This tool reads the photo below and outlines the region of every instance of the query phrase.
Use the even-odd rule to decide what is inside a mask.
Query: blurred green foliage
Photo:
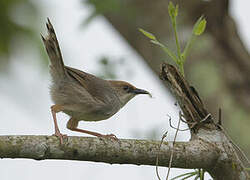
[[[83,2],[84,4],[93,5],[94,8],[87,18],[85,19],[83,24],[86,25],[90,23],[96,16],[106,13],[111,12],[120,12],[120,11],[122,7],[120,1],[114,0],[85,0]]]
[[[117,79],[118,75],[118,71],[122,71],[118,69],[128,70],[128,67],[125,62],[125,59],[121,58],[117,59],[113,59],[107,56],[102,56],[98,61],[98,72],[96,73],[98,77],[106,79]],[[131,75],[131,71],[129,74]]]
[[[122,8],[121,5],[120,1],[114,0],[102,0],[104,1],[96,0],[87,0],[86,3],[91,4],[95,6],[95,12],[98,14],[102,14],[108,12],[120,12],[118,11]]]
[[[88,17],[84,20],[83,25],[88,25],[93,19],[99,15],[108,14],[112,13],[113,14],[118,14],[116,15],[120,17],[122,16],[124,18],[123,21],[127,20],[129,21],[133,21],[135,18],[138,12],[136,7],[130,7],[125,9],[126,3],[128,3],[127,1],[109,0],[82,0],[84,6],[89,5],[92,9],[92,10]]]
[[[9,64],[10,60],[10,56],[12,52],[13,45],[11,44],[15,43],[18,38],[16,37],[24,37],[32,41],[36,41],[37,43],[38,37],[35,33],[35,28],[36,24],[35,22],[37,18],[39,13],[37,9],[33,3],[29,0],[0,0],[0,68],[5,69]]]

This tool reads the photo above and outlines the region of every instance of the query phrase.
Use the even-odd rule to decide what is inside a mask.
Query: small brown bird
[[[98,121],[107,119],[117,112],[130,100],[138,94],[150,94],[149,92],[139,89],[128,83],[123,81],[104,80],[93,75],[87,73],[64,65],[62,56],[54,29],[49,19],[45,26],[47,26],[48,34],[45,38],[41,35],[48,55],[50,60],[50,73],[52,77],[52,83],[50,93],[53,101],[56,105],[51,106],[51,110],[53,117],[55,128],[55,135],[59,137],[61,144],[65,135],[61,134],[59,130],[56,117],[56,113],[61,112],[61,111],[67,114],[71,117],[67,124],[67,128],[73,131],[76,131],[100,137],[109,137],[115,139],[117,139],[114,134],[103,135],[99,133],[77,128],[79,121]]]

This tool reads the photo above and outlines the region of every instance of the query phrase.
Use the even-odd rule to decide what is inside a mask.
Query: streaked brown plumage
[[[105,80],[84,72],[64,65],[62,56],[55,32],[49,18],[47,23],[46,23],[48,34],[45,38],[42,36],[45,47],[50,60],[50,73],[52,77],[52,83],[50,91],[52,99],[55,104],[51,107],[55,128],[55,135],[60,137],[61,143],[64,135],[61,134],[58,127],[56,117],[56,113],[61,111],[67,114],[71,117],[67,124],[67,128],[71,130],[85,133],[100,137],[101,136],[116,138],[114,134],[104,135],[98,133],[80,129],[77,128],[79,121],[98,121],[107,119],[117,112],[130,100],[138,94],[150,94],[146,90],[138,89],[129,83],[122,81],[117,81]]]

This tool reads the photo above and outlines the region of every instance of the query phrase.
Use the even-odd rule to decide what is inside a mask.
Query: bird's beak
[[[132,92],[136,94],[149,94],[149,95],[151,94],[147,91],[142,89],[136,89],[138,88],[132,90]]]

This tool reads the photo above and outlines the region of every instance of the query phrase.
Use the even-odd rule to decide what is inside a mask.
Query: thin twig
[[[180,131],[184,131],[191,130],[189,128],[183,129],[179,129],[173,126],[171,122],[172,122],[171,118],[169,118],[169,123],[170,127],[176,130],[178,129]],[[180,118],[180,120],[186,123],[188,123],[186,121],[182,120],[182,118]]]
[[[166,180],[168,180],[169,176],[172,163],[174,150],[174,147],[176,140],[179,129],[180,123],[182,117],[181,116],[181,112],[179,112],[179,119],[176,131],[174,138],[173,145],[170,158],[169,163],[169,165],[167,175]]]
[[[222,123],[222,118],[221,120],[222,116],[222,112],[220,107],[219,110],[219,114],[218,125],[220,125],[221,127]]]
[[[156,159],[156,173],[159,180],[161,180],[158,170],[158,157],[159,153],[158,152]],[[167,131],[163,134],[159,147],[159,152],[164,139],[166,138],[168,131]],[[171,119],[171,118],[169,115],[170,119]]]
[[[208,113],[205,118],[202,119],[199,123],[205,122],[210,116],[211,118],[211,114],[209,113]]]
[[[190,129],[191,129],[195,126],[204,122],[210,117],[211,117],[211,114],[210,113],[206,115],[207,116],[200,121],[198,122],[189,122],[185,121],[182,117],[184,116],[182,115],[181,114],[181,119],[180,120],[185,123],[191,126],[187,129],[181,130],[179,128],[179,131],[184,131]],[[175,127],[174,129],[176,129]]]
[[[186,131],[191,129],[196,125],[200,123],[205,122],[210,116],[211,118],[211,114],[209,114],[211,113],[207,114],[207,116],[199,122],[188,122],[183,119],[183,115],[180,116],[180,121],[181,121],[191,126],[190,127],[190,128],[183,129],[179,129],[173,126],[171,122],[172,122],[170,117],[169,119],[169,123],[170,127],[176,130],[178,129],[178,131]],[[167,116],[169,116],[168,114]]]

